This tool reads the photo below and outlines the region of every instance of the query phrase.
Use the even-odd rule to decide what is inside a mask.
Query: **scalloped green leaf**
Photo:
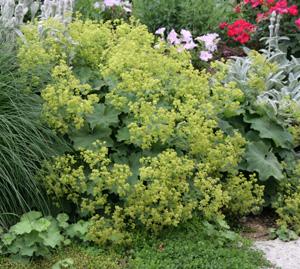
[[[89,222],[88,222],[81,220],[76,223],[70,225],[66,230],[66,235],[71,238],[77,237],[83,240],[85,240],[85,235],[87,234],[89,225],[90,225]]]
[[[60,245],[64,240],[64,236],[62,235],[61,234],[57,226],[52,223],[52,224],[48,230],[49,231],[41,233],[40,232],[39,237],[43,239],[43,243],[45,246],[49,246],[52,248],[54,248]]]
[[[21,256],[23,256],[32,257],[35,252],[38,251],[38,247],[37,245],[27,246],[25,248],[25,244],[21,249],[20,247],[20,252],[19,252]]]
[[[70,225],[68,224],[69,216],[67,214],[63,213],[57,215],[57,219],[59,227],[64,228],[64,229],[68,227]]]
[[[16,234],[17,235],[21,235],[30,233],[34,228],[32,224],[29,220],[24,220],[20,222],[11,227],[10,231]]]
[[[4,234],[1,239],[2,239],[3,244],[7,246],[12,244],[12,242],[16,239],[16,235],[12,233],[6,233],[8,234]]]
[[[20,220],[21,222],[25,220],[27,220],[31,222],[38,219],[42,217],[42,213],[37,211],[30,211],[30,212],[23,214]]]
[[[118,142],[127,141],[131,140],[130,139],[130,133],[128,128],[126,127],[122,128],[118,131],[118,132],[116,136]]]
[[[271,176],[278,180],[285,178],[282,172],[282,167],[275,155],[271,152],[269,147],[261,141],[258,142],[252,142],[248,144],[245,154],[245,158],[247,162],[246,167],[248,171],[255,172],[259,173],[259,179],[263,181],[268,180]]]
[[[249,123],[251,124],[251,128],[259,132],[259,136],[262,138],[266,138],[271,139],[273,140],[276,146],[289,149],[292,148],[293,144],[293,138],[291,134],[285,129],[282,126],[266,117],[257,117],[245,116],[244,118],[245,122]]]
[[[104,104],[96,104],[94,107],[94,112],[86,117],[87,121],[90,125],[93,130],[96,126],[99,126],[103,128],[113,126],[119,123],[119,119],[118,117],[120,113],[120,112],[111,107],[108,106]]]
[[[102,141],[106,143],[106,146],[110,147],[113,145],[113,141],[110,137],[112,131],[110,128],[106,127],[101,127],[97,126],[94,130],[91,130],[87,127],[83,127],[82,129],[74,131],[73,132],[69,134],[70,139],[73,141],[75,150],[76,149],[77,151],[79,148],[90,149],[92,148],[92,144],[97,140]]]
[[[46,231],[51,224],[52,223],[48,220],[44,218],[40,218],[42,219],[36,220],[36,221],[32,223],[32,226],[34,230],[39,232]]]

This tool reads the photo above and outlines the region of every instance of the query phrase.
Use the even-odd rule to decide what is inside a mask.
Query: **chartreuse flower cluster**
[[[278,70],[278,66],[274,63],[269,62],[264,55],[262,55],[255,51],[251,51],[249,54],[249,58],[251,62],[251,67],[249,71],[249,78],[248,83],[251,88],[252,89],[256,89],[258,93],[259,95],[267,90],[268,90],[267,83],[270,76],[270,74],[274,74]]]
[[[218,178],[209,177],[209,173],[205,173],[202,165],[196,165],[196,161],[184,156],[179,156],[173,149],[166,150],[154,157],[146,157],[141,159],[141,166],[139,170],[140,177],[138,182],[134,185],[128,184],[128,178],[132,173],[130,167],[124,164],[112,164],[108,156],[108,148],[96,141],[93,146],[93,150],[81,150],[80,154],[76,157],[69,155],[57,157],[53,163],[48,165],[44,181],[49,194],[55,194],[58,199],[65,198],[71,201],[79,207],[82,214],[92,216],[89,234],[89,238],[97,243],[102,244],[109,242],[118,243],[125,243],[130,242],[130,235],[127,231],[141,224],[148,229],[157,232],[168,226],[176,226],[180,223],[191,218],[196,212],[209,221],[218,218],[224,218],[223,212],[229,211],[233,215],[241,215],[257,211],[263,201],[263,187],[258,185],[254,176],[247,180],[242,174],[233,176],[225,182]],[[112,203],[113,198],[118,197],[118,203]]]
[[[70,37],[66,32],[65,26],[59,21],[54,18],[37,23],[29,24],[25,26],[22,26],[22,32],[26,41],[20,41],[20,47],[18,51],[18,57],[20,64],[20,68],[29,85],[30,85],[29,89],[35,89],[40,91],[43,86],[43,83],[49,81],[49,72],[62,60],[69,62],[71,61],[75,44],[71,41]]]
[[[94,106],[99,100],[98,95],[89,93],[93,90],[89,84],[81,84],[79,80],[74,76],[70,68],[63,61],[53,69],[52,74],[53,83],[49,84],[42,92],[42,97],[45,101],[43,107],[43,115],[50,126],[63,134],[67,132],[69,127],[74,127],[79,130],[84,125],[85,115],[93,113]]]
[[[300,162],[298,161],[295,165],[292,175],[291,175],[279,183],[279,190],[275,200],[274,198],[273,207],[275,208],[278,215],[277,224],[282,227],[286,228],[290,228],[298,234],[300,234],[300,188],[299,184],[300,172]]]
[[[147,31],[146,27],[134,22],[128,24],[120,22],[110,23],[94,23],[77,20],[67,26],[74,45],[73,67],[66,60],[63,53],[54,54],[59,59],[52,70],[52,82],[41,91],[44,102],[44,115],[47,121],[54,129],[67,135],[76,145],[77,152],[58,157],[46,165],[43,180],[49,194],[73,202],[83,216],[91,218],[89,237],[100,245],[108,242],[125,243],[130,241],[130,229],[140,226],[156,232],[167,226],[176,226],[196,214],[207,220],[224,219],[224,214],[232,209],[232,214],[244,214],[254,210],[262,204],[262,190],[253,177],[248,178],[238,173],[237,166],[244,152],[245,141],[238,132],[233,132],[231,136],[225,135],[218,126],[219,114],[235,114],[243,97],[242,91],[237,88],[235,83],[220,83],[210,74],[193,69],[190,55],[186,52],[178,53],[177,49],[168,46],[162,42],[158,48],[153,48],[155,37]],[[106,85],[98,90],[94,89],[74,70],[83,65],[86,70],[92,70]],[[38,57],[30,47],[48,47],[43,39],[38,40],[27,34],[28,44],[22,47],[23,52],[30,51],[31,57]],[[22,62],[23,68],[29,70],[37,68],[35,63]],[[247,201],[240,203],[243,196]],[[221,72],[218,77],[225,77]]]

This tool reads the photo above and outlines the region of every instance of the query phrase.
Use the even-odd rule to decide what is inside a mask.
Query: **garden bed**
[[[270,266],[261,253],[253,248],[250,241],[256,240],[255,246],[270,254],[270,261],[285,266],[298,266],[294,254],[298,252],[298,241],[280,243],[297,239],[300,232],[300,49],[300,20],[296,0],[250,0],[236,1],[214,0],[168,0],[160,1],[138,0],[64,0],[26,1],[8,0],[0,2],[0,125],[0,268],[108,268],[127,269],[258,268]],[[281,251],[286,248],[291,256],[281,260],[270,250],[273,245]]]

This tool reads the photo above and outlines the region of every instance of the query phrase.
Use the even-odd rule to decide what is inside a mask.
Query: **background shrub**
[[[219,23],[234,13],[230,1],[218,0],[213,0],[209,1],[203,0],[189,0],[185,1],[175,0],[167,0],[163,1],[155,0],[133,0],[133,15],[143,23],[147,25],[150,31],[153,32],[161,27],[166,27],[168,32],[173,28],[177,31],[184,29],[190,30],[195,36],[214,31],[218,28]]]

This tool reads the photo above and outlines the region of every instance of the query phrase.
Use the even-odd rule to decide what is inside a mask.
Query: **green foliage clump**
[[[300,186],[299,182],[300,170],[300,162],[298,161],[295,166],[295,168],[290,175],[289,178],[285,178],[279,185],[279,191],[273,201],[273,206],[276,210],[278,217],[277,223],[282,229],[286,231],[284,234],[288,234],[290,233],[289,229],[295,232],[299,235],[300,233]]]
[[[129,230],[141,226],[156,232],[168,226],[176,226],[190,218],[195,214],[208,220],[222,219],[226,208],[230,205],[233,209],[237,199],[226,188],[239,189],[226,181],[239,176],[241,185],[247,186],[247,202],[231,213],[248,213],[261,204],[262,193],[252,178],[247,182],[246,177],[240,177],[237,167],[244,152],[245,141],[237,131],[227,136],[219,127],[219,115],[235,115],[243,98],[243,94],[234,83],[223,84],[206,72],[199,72],[192,67],[190,54],[186,52],[178,53],[177,49],[160,42],[160,47],[154,46],[155,37],[147,31],[146,27],[133,21],[129,24],[122,22],[93,23],[76,20],[66,26],[65,32],[72,40],[74,54],[71,62],[66,61],[65,54],[51,49],[52,43],[42,39],[37,40],[25,31],[25,37],[30,41],[21,48],[22,53],[19,57],[26,57],[26,49],[32,57],[37,57],[29,44],[52,50],[57,58],[51,71],[53,80],[41,93],[44,100],[44,117],[51,126],[68,137],[73,144],[75,152],[58,157],[45,166],[45,174],[42,179],[49,194],[60,199],[65,199],[75,204],[80,215],[91,219],[89,237],[96,242],[102,244],[107,242],[122,243],[131,241]],[[28,71],[36,69],[33,63],[26,67]],[[94,32],[102,32],[99,36]]]
[[[260,253],[254,251],[249,249],[249,245],[245,242],[240,242],[238,236],[224,228],[220,229],[206,225],[202,227],[195,225],[190,225],[185,223],[185,228],[173,230],[167,233],[163,237],[158,240],[149,239],[136,246],[137,249],[134,251],[132,260],[129,263],[129,268],[148,269],[162,269],[166,268],[171,269],[175,268],[190,269],[202,269],[211,268],[215,269],[224,268],[243,268],[251,269],[260,268],[267,265]],[[211,234],[207,237],[207,231]]]
[[[7,258],[0,258],[0,267],[4,269],[54,269],[53,264],[56,266],[65,264],[67,268],[77,268],[98,269],[100,265],[100,269],[141,269],[168,268],[172,269],[177,268],[189,269],[196,268],[213,268],[217,269],[222,268],[234,268],[257,269],[269,265],[264,259],[262,254],[252,248],[250,244],[241,238],[222,223],[218,226],[212,225],[208,223],[203,223],[195,219],[176,228],[165,231],[164,235],[157,237],[138,230],[133,237],[133,245],[129,248],[109,248],[87,247],[73,244],[62,249],[56,250],[46,259],[37,259],[33,260],[28,264],[15,263]]]
[[[300,208],[300,192],[299,187],[298,185],[298,189],[290,194],[291,195],[285,195],[283,198],[283,204],[280,208],[279,206],[276,211],[279,216],[278,224],[284,226],[292,228],[298,234],[300,234],[300,212],[299,214]]]
[[[266,205],[273,207],[278,215],[278,224],[284,232],[290,228],[299,233],[299,225],[300,221],[299,214],[299,159],[298,151],[299,141],[298,137],[299,115],[300,108],[298,94],[299,90],[300,66],[299,59],[293,58],[289,60],[286,54],[276,49],[270,50],[262,54],[250,51],[247,57],[234,59],[226,64],[222,63],[214,63],[214,68],[226,74],[223,78],[223,83],[234,82],[243,91],[245,98],[241,104],[239,114],[225,117],[221,116],[220,126],[228,135],[238,128],[247,140],[247,145],[243,161],[239,164],[240,169],[256,173],[258,178],[265,186]]]
[[[264,201],[260,198],[264,196],[264,186],[257,184],[257,179],[255,175],[250,175],[248,180],[243,174],[239,174],[239,175],[229,178],[225,186],[226,192],[230,193],[231,199],[228,205],[228,210],[229,214],[238,215],[242,216],[251,213],[257,213],[261,208]]]
[[[166,27],[169,31],[173,28],[180,31],[182,29],[188,29],[196,35],[200,35],[217,29],[220,22],[223,21],[233,13],[233,9],[229,1],[217,0],[206,1],[204,0],[188,0],[186,1],[174,0],[156,1],[144,0],[133,0],[133,15],[143,23],[147,25],[150,31],[153,32],[161,27]]]
[[[32,211],[23,215],[18,223],[10,227],[9,232],[1,234],[0,249],[0,254],[10,255],[20,259],[20,258],[43,257],[49,255],[50,251],[63,245],[67,245],[71,243],[70,238],[75,238],[76,235],[79,239],[85,238],[88,228],[88,224],[82,221],[70,225],[68,222],[69,217],[65,214],[61,214],[57,215],[57,218],[50,217],[42,217],[41,213],[36,211]]]
[[[35,173],[40,169],[42,161],[48,159],[59,152],[57,146],[62,149],[67,147],[62,141],[56,137],[55,133],[40,120],[40,115],[42,108],[42,100],[38,95],[25,93],[23,89],[27,86],[23,83],[16,57],[16,49],[14,43],[1,43],[0,66],[0,123],[1,127],[0,136],[0,226],[7,228],[18,220],[16,216],[34,208],[39,210],[46,214],[49,214],[49,204],[41,186],[35,180]]]

